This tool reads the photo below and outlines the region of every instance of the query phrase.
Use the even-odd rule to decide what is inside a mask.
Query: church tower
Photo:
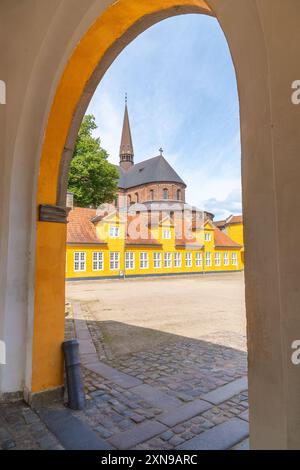
[[[134,153],[131,134],[127,104],[127,94],[125,100],[125,108],[123,126],[121,141],[120,150],[120,165],[122,169],[127,170],[134,165]]]

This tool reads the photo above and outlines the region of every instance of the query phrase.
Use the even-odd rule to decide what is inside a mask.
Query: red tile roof
[[[128,215],[127,220],[127,230],[126,245],[152,245],[161,246],[161,243],[153,237],[151,231],[148,227],[144,227],[144,231],[143,229],[140,234],[139,231],[134,228],[134,232],[137,237],[131,237],[132,233],[130,229],[130,224],[135,222],[136,219],[138,222],[137,227],[143,223],[146,225],[148,218],[144,218],[139,214],[137,215]]]
[[[68,218],[67,231],[67,243],[80,244],[97,244],[105,244],[105,242],[99,239],[96,233],[95,225],[90,220],[96,216],[96,209],[80,208],[75,208],[70,211]]]
[[[213,224],[219,228],[224,227],[226,224],[226,220],[220,220],[218,221],[213,221]]]
[[[214,239],[215,247],[221,247],[219,248],[226,247],[239,248],[242,246],[235,242],[230,238],[223,232],[217,228],[214,231]]]
[[[243,223],[243,216],[241,215],[234,215],[230,216],[226,221],[227,226],[229,224],[234,224]]]

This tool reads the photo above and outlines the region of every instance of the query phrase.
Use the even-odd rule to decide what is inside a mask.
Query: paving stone
[[[114,433],[108,430],[104,427],[101,425],[99,425],[99,426],[95,428],[95,432],[96,430],[101,436],[102,437],[105,439],[106,439],[112,436],[113,434]]]
[[[140,380],[126,374],[101,362],[99,362],[92,364],[87,364],[85,367],[92,371],[119,385],[124,388],[128,389],[134,387],[141,384]]]
[[[165,393],[160,391],[159,389],[149,385],[145,384],[133,388],[132,391],[137,394],[144,398],[147,402],[151,403],[153,406],[158,408],[162,410],[168,410],[180,406],[182,402],[176,398],[170,396]]]
[[[149,421],[144,423],[136,425],[131,429],[114,435],[109,441],[112,445],[118,449],[122,450],[131,449],[137,445],[162,433],[166,430],[165,426],[155,421]]]
[[[1,443],[1,446],[2,450],[8,450],[13,449],[16,447],[16,443],[13,440],[9,439],[10,440],[5,440],[5,441]]]
[[[201,400],[194,400],[193,402],[182,405],[176,408],[176,409],[157,417],[158,421],[171,427],[202,413],[211,408],[211,404],[205,401]]]
[[[232,418],[221,424],[216,426],[209,430],[204,432],[176,448],[179,450],[224,450],[229,449],[246,438],[248,437],[249,431],[248,424],[244,421],[237,418]]]
[[[38,412],[50,430],[57,438],[63,447],[67,450],[111,450],[111,447],[106,442],[99,438],[95,432],[86,424],[77,418],[73,416],[69,410],[53,410],[43,409]]]
[[[169,430],[165,432],[159,437],[165,441],[169,441],[174,435],[174,433],[170,430]]]
[[[247,410],[240,414],[239,417],[240,418],[244,420],[249,422],[249,411],[247,408]]]
[[[249,438],[248,438],[237,444],[233,447],[232,448],[231,450],[238,450],[243,451],[250,450],[250,445]]]
[[[87,354],[96,354],[96,350],[93,341],[90,339],[82,339],[84,340],[79,340],[79,352],[80,356]]]
[[[248,384],[247,381],[247,376],[242,378],[238,379],[231,382],[208,393],[201,396],[202,399],[207,401],[216,405],[220,404],[223,402],[228,400],[239,393],[247,389]]]

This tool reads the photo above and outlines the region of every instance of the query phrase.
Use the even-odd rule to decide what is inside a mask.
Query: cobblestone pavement
[[[61,450],[63,448],[53,434],[48,429],[36,413],[23,403],[19,402],[18,403],[6,404],[0,404],[0,450],[27,450],[31,449],[38,450]]]
[[[67,305],[66,330],[66,340],[78,336],[87,403],[84,411],[70,411],[71,415],[91,429],[99,438],[113,448],[126,449],[167,450],[190,444],[199,438],[199,450],[208,435],[211,448],[248,449],[248,399],[245,378],[247,374],[247,360],[243,338],[231,337],[229,332],[220,333],[199,339],[187,338],[174,335],[166,336],[166,340],[152,348],[119,356],[114,354],[105,338],[101,326],[88,302],[73,302]],[[60,449],[67,448],[54,433],[49,430],[38,413],[21,403],[0,404],[0,449]],[[224,427],[226,423],[235,426],[231,439],[230,431],[225,433],[228,437],[224,440]],[[54,411],[66,409],[60,403],[52,405],[49,409]],[[241,348],[237,349],[223,344],[238,344],[240,339]]]
[[[87,304],[82,303],[76,307],[77,319],[86,322],[90,337],[93,342],[98,360],[129,376],[138,379],[142,384],[146,384],[170,398],[178,400],[178,405],[191,404],[196,400],[205,399],[205,394],[234,382],[247,375],[247,356],[245,352],[202,340],[184,339],[178,341],[174,340],[153,350],[131,354],[115,358],[102,338],[101,323],[96,322]],[[76,412],[76,416],[88,423],[101,437],[109,442],[114,442],[114,436],[130,431],[134,433],[140,424],[159,420],[161,415],[166,411],[158,398],[154,406],[152,399],[135,392],[140,387],[127,389],[90,370],[87,366],[83,370],[88,405],[86,411]],[[247,422],[248,400],[247,390],[243,390],[217,405],[209,404],[209,409],[173,426],[169,426],[153,437],[130,448],[139,449],[172,449],[210,429],[215,427],[234,417],[238,417]],[[83,353],[82,357],[91,353]]]

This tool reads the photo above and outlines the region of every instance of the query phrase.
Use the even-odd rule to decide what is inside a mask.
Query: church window
[[[150,200],[154,200],[154,190],[150,190]]]
[[[176,197],[177,201],[180,201],[181,199],[181,191],[179,188],[176,193]]]
[[[139,194],[137,193],[135,193],[136,203],[139,203]]]
[[[169,195],[168,193],[168,189],[164,189],[163,192],[163,197],[165,200],[168,199]]]

